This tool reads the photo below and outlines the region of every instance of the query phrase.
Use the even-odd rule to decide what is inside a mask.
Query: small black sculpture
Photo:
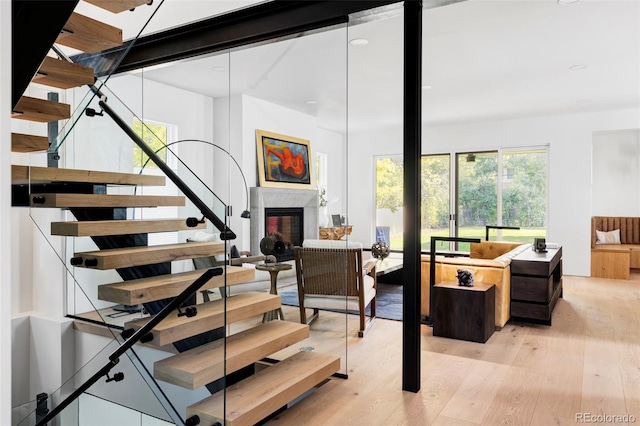
[[[457,272],[457,276],[459,283],[460,286],[473,287],[474,281],[473,273],[472,272],[468,270],[458,269]]]

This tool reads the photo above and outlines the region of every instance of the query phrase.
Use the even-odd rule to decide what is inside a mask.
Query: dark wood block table
[[[434,303],[433,328],[433,336],[453,338],[482,343],[486,342],[495,330],[495,285],[477,282],[471,287],[458,286],[458,282],[446,281],[434,285],[433,290]]]
[[[551,316],[557,300],[562,296],[562,247],[547,249],[547,252],[536,252],[532,250],[526,250],[513,258],[511,264],[511,318],[530,320],[551,326]]]

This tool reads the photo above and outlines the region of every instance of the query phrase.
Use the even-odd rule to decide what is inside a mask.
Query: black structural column
[[[420,211],[420,203],[421,193],[420,189],[421,129],[421,84],[422,62],[422,1],[404,1],[404,111],[403,116],[404,182],[403,287],[403,347],[402,390],[416,392],[420,391],[420,300],[420,284],[421,280],[420,257],[421,250],[420,237],[421,222]]]

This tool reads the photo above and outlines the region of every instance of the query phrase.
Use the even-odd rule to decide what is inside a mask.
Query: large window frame
[[[513,181],[515,174],[510,174],[505,165],[505,156],[525,154],[525,153],[540,154],[544,155],[544,190],[543,201],[539,199],[533,201],[537,204],[544,202],[544,216],[542,228],[525,231],[499,229],[490,233],[490,239],[506,239],[527,242],[532,242],[534,237],[545,238],[548,224],[549,165],[549,145],[544,145],[525,147],[505,147],[472,151],[453,151],[446,153],[432,153],[422,155],[422,162],[429,157],[448,157],[449,163],[449,216],[448,235],[443,230],[434,232],[439,236],[469,236],[460,234],[459,221],[460,184],[459,169],[457,163],[459,157],[471,155],[496,154],[496,200],[495,223],[489,223],[485,225],[506,226],[516,226],[521,223],[507,223],[504,216],[505,202],[506,179]],[[403,248],[393,242],[402,241],[401,229],[398,237],[398,232],[393,232],[394,227],[380,218],[381,210],[387,202],[380,196],[379,164],[386,160],[396,162],[402,158],[398,155],[375,156],[374,167],[374,178],[375,213],[374,222],[376,228],[374,232],[377,239],[379,227],[391,226],[391,248],[399,251]],[[427,234],[424,229],[420,229],[422,253],[429,252],[430,238],[431,234]],[[457,245],[452,242],[446,247],[438,247],[442,249],[464,251],[468,250],[468,244]],[[402,193],[402,181],[401,176],[395,184],[395,190],[389,191],[387,185],[383,185],[385,193],[394,192]],[[402,203],[400,202],[395,213],[397,219],[402,220]],[[481,229],[478,235],[473,237],[484,238],[485,230]],[[424,181],[425,168],[423,166],[421,179]],[[426,203],[423,197],[421,201],[422,207]],[[387,172],[385,179],[390,180]],[[537,190],[541,192],[538,185]]]

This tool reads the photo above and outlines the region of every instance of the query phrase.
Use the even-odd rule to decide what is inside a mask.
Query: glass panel
[[[66,283],[66,311],[57,315],[69,314],[95,324],[93,330],[79,333],[83,339],[93,333],[106,332],[119,336],[122,330],[135,329],[150,316],[154,315],[204,271],[196,271],[187,278],[173,278],[178,274],[189,274],[197,268],[194,259],[217,260],[224,266],[234,242],[225,242],[216,255],[201,257],[211,249],[204,248],[193,253],[186,247],[171,247],[169,256],[152,253],[145,259],[123,256],[124,264],[90,265],[85,261],[94,259],[88,252],[127,247],[160,246],[178,242],[188,247],[187,239],[209,240],[221,232],[207,219],[200,228],[186,226],[187,222],[199,222],[207,208],[219,218],[219,228],[228,229],[227,205],[213,190],[237,204],[232,225],[240,229],[240,213],[248,206],[247,189],[242,178],[242,169],[233,163],[228,151],[202,137],[210,138],[212,106],[190,110],[183,106],[207,103],[205,96],[192,94],[146,80],[137,75],[123,75],[111,79],[101,90],[108,100],[101,106],[95,98],[89,105],[97,111],[106,110],[103,115],[81,116],[58,151],[60,168],[91,171],[82,178],[90,180],[103,172],[114,173],[107,178],[88,184],[47,184],[31,181],[29,191],[32,195],[42,192],[47,201],[54,197],[50,192],[92,195],[158,197],[133,209],[134,203],[103,204],[104,200],[59,205],[69,209],[43,208],[36,204],[29,209],[29,214],[49,246],[41,256],[56,267],[35,270],[34,279],[50,285],[52,276],[59,275]],[[200,385],[194,390],[180,388],[169,382],[156,382],[150,372],[154,371],[154,362],[174,354],[161,349],[137,348],[135,353],[129,352],[132,371],[149,384],[144,388],[132,382],[131,392],[139,392],[132,401],[160,399],[171,415],[163,415],[170,421],[181,424],[187,414],[187,406],[210,395],[207,386]],[[223,298],[226,276],[218,276],[207,283],[214,293],[196,293],[182,308],[171,313],[172,317],[196,321],[202,319],[187,314],[195,303],[198,310],[216,309],[220,312],[204,328],[190,327],[189,332],[163,343],[159,336],[153,336],[157,345],[181,352],[224,337],[227,300]],[[109,113],[111,109],[133,133],[139,133],[161,157],[167,167],[161,170],[141,157],[132,140]],[[53,236],[52,222],[88,222],[99,219],[120,222],[103,224],[90,232],[62,233],[73,237]],[[154,220],[180,220],[167,231],[157,232],[154,222],[139,226],[139,233],[113,229],[131,219]],[[149,184],[121,184],[119,179],[163,177],[171,171],[184,185],[174,185],[170,179]],[[142,287],[142,281],[156,277],[172,284],[150,288]],[[41,298],[61,309],[65,302],[63,293]],[[224,370],[207,384],[212,389],[220,389],[225,377]],[[29,157],[35,165],[47,165],[46,156],[42,154]],[[191,195],[183,204],[169,197]],[[90,367],[86,367],[85,377],[93,372]],[[178,134],[191,139],[177,139]],[[229,83],[225,74],[222,84]],[[176,99],[175,105],[166,99]],[[222,121],[227,115],[219,113]],[[201,306],[208,299],[206,308]]]
[[[139,374],[139,370],[131,361],[131,357],[136,357],[133,351],[121,356],[108,372],[102,369],[110,363],[110,357],[120,346],[116,340],[81,332],[78,336],[78,347],[83,348],[76,353],[76,362],[83,365],[58,389],[46,396],[46,403],[39,407],[36,401],[31,401],[13,409],[12,423],[17,426],[31,426],[44,419],[45,415],[56,410],[60,410],[48,424],[69,426],[78,425],[158,425],[183,424],[183,419],[176,413],[173,405],[168,403],[165,395],[161,395],[162,403],[155,397],[159,394],[151,389],[152,384]],[[94,383],[67,405],[68,397],[87,383],[90,379]],[[181,402],[173,392],[172,396],[174,404]],[[101,370],[104,374],[98,377],[94,376]]]
[[[348,271],[347,236],[335,243],[342,249],[337,254],[333,281],[338,287],[332,297],[305,296],[305,319],[300,314],[294,247],[319,240],[321,234],[334,236],[351,226],[347,209],[346,180],[347,28],[341,25],[324,30],[309,32],[233,50],[229,59],[231,103],[230,131],[234,136],[232,148],[242,153],[244,168],[251,186],[251,229],[243,229],[242,238],[254,253],[264,249],[263,239],[270,236],[284,243],[283,253],[274,253],[278,259],[276,266],[257,266],[254,289],[278,294],[281,298],[283,320],[289,322],[311,321],[316,306],[321,307],[316,320],[309,325],[309,338],[299,339],[286,348],[268,355],[269,359],[279,362],[306,351],[337,356],[340,360],[339,373],[347,374],[346,342],[348,337],[358,335],[358,315],[346,315]],[[308,267],[302,270],[309,287],[324,273]],[[258,327],[263,320],[261,316],[231,327]],[[311,254],[303,253],[301,265],[310,265]],[[295,224],[299,224],[303,235],[293,235]],[[345,221],[334,227],[332,215]],[[280,318],[280,312],[268,314],[267,319]],[[309,184],[296,184],[291,181],[299,178],[302,183],[308,178]],[[243,290],[231,287],[232,294],[242,294]],[[237,102],[233,99],[237,94],[241,99]],[[308,146],[308,151],[299,149]]]
[[[493,225],[497,223],[497,181],[498,159],[497,152],[457,153],[457,209],[456,236],[462,238],[475,238],[484,239],[486,225]],[[469,243],[459,243],[457,249],[461,251],[469,251]]]
[[[450,167],[450,155],[429,155],[422,157],[421,171],[422,199],[422,224],[421,241],[422,251],[426,252],[430,251],[431,241],[431,236],[446,237],[450,237],[450,182],[451,178]],[[440,251],[448,249],[450,243],[439,241],[436,248]]]
[[[519,230],[501,229],[501,239],[505,240],[532,243],[535,238],[545,238],[546,234],[547,200],[547,150],[536,150],[532,151],[511,151],[502,153],[502,225],[521,228]]]

